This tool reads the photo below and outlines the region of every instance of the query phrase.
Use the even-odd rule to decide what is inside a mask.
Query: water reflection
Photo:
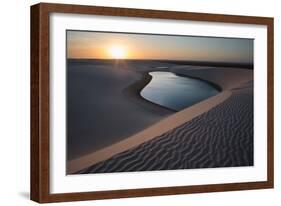
[[[183,109],[199,102],[212,96],[216,95],[219,91],[211,85],[209,83],[199,80],[186,77],[179,76],[173,73],[169,72],[150,72],[149,74],[153,77],[149,84],[144,87],[140,94],[144,98],[154,103],[158,104],[176,111],[179,111]]]

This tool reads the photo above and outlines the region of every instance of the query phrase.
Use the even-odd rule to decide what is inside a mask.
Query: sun
[[[118,59],[122,59],[126,58],[126,51],[124,47],[117,45],[113,45],[115,46],[111,46],[108,48],[108,52],[111,58]]]

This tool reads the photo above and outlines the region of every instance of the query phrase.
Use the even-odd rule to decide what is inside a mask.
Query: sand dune
[[[181,125],[199,115],[207,111],[211,108],[219,104],[229,98],[231,94],[228,90],[221,93],[197,104],[193,106],[187,108],[166,118],[146,129],[138,133],[119,142],[104,148],[96,152],[94,152],[74,160],[68,162],[68,166],[67,169],[69,173],[75,172],[82,168],[84,168],[105,160],[121,152],[125,151],[129,149],[137,146],[145,142],[148,142],[156,137],[161,135]]]
[[[79,168],[84,168],[92,162],[92,166],[79,171],[78,173],[93,173],[156,170],[171,169],[205,168],[212,167],[241,166],[246,166],[253,165],[253,70],[248,70],[231,68],[204,68],[200,69],[186,66],[184,68],[173,67],[171,70],[176,73],[192,76],[212,82],[219,85],[223,90],[229,94],[226,98],[215,101],[212,105],[208,104],[202,107],[200,112],[196,113],[196,109],[200,103],[189,109],[188,112],[181,111],[170,117],[170,122],[174,121],[179,123],[170,126],[159,126],[160,122],[152,126],[149,131],[145,130],[137,139],[142,139],[142,141],[137,141],[138,144],[125,144],[121,147],[112,146],[107,148],[106,156],[100,155],[94,155],[86,157],[81,161],[72,162],[71,171],[74,172]],[[183,122],[177,121],[180,115],[187,119]],[[97,162],[93,157],[100,158]],[[153,131],[153,127],[158,128]],[[150,134],[145,136],[142,134]]]
[[[223,167],[246,166],[253,165],[253,114],[252,84],[248,84],[241,88],[234,91],[231,97],[211,110],[156,138],[112,157],[112,158],[94,165],[84,170],[79,173],[95,173],[114,172],[137,171],[167,170],[176,169],[206,168]]]
[[[221,68],[205,67],[199,67],[199,68],[194,66],[190,67],[191,66],[175,66],[170,68],[170,70],[175,73],[195,77],[212,82],[217,84],[224,90],[231,90],[231,89],[239,86],[240,85],[253,79],[253,70],[248,69],[232,68],[227,68],[219,67]]]
[[[158,65],[160,63],[146,62],[118,62],[87,60],[68,60],[68,67],[67,120],[67,159],[70,160],[76,159],[112,144],[120,141],[146,128],[164,118],[174,112],[166,110],[164,108],[145,102],[140,98],[136,98],[128,87],[142,81],[143,77],[141,72],[152,68],[148,66]],[[134,93],[137,93],[138,88],[134,87]],[[128,95],[132,96],[129,99]],[[122,116],[122,121],[119,120]]]

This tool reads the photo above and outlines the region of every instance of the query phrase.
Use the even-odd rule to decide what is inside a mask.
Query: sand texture
[[[184,66],[176,67],[171,67],[171,71],[179,74],[199,78],[213,83],[218,85],[224,90],[219,94],[221,98],[212,97],[206,101],[211,99],[215,99],[212,103],[204,104],[199,103],[186,110],[181,111],[167,118],[172,122],[176,122],[176,124],[169,124],[165,126],[158,126],[166,120],[165,119],[157,123],[146,130],[137,138],[133,136],[127,139],[139,140],[134,142],[123,144],[123,147],[116,147],[116,144],[111,147],[107,147],[106,157],[97,156],[99,161],[94,160],[91,156],[84,158],[84,166],[89,164],[92,159],[92,165],[77,172],[77,169],[83,167],[77,167],[71,172],[80,173],[96,173],[117,172],[140,171],[166,170],[177,169],[205,168],[222,167],[249,166],[253,165],[253,71],[248,69],[228,68],[192,67]],[[181,115],[186,121],[179,121]],[[157,130],[153,130],[156,126]]]
[[[142,72],[153,69],[150,67],[159,64],[151,62],[117,62],[86,60],[68,60],[67,103],[67,142],[68,146],[67,151],[67,161],[79,158],[83,156],[120,141],[144,129],[175,112],[173,112],[153,104],[149,103],[141,98],[137,97],[138,91],[146,84],[148,79],[143,77]],[[122,121],[119,120],[122,116]]]
[[[119,142],[104,148],[97,151],[73,160],[68,162],[67,169],[69,173],[78,172],[81,168],[85,168],[97,163],[105,160],[117,154],[139,145],[165,133],[181,125],[199,115],[205,112],[224,101],[232,94],[228,90],[221,93],[197,104],[193,106],[187,108],[166,118],[146,129],[134,135]]]

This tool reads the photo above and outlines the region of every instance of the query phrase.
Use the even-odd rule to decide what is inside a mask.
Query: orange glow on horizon
[[[117,45],[111,45],[113,46],[109,46],[107,49],[107,51],[109,58],[118,59],[125,59],[127,58],[127,54],[128,52],[123,46]]]
[[[103,32],[79,31],[67,31],[67,58],[103,59],[153,59],[158,60],[162,59],[167,60],[179,60],[202,61],[208,61],[248,63],[253,63],[253,40],[236,38],[220,38],[193,36],[161,35],[139,34]]]

